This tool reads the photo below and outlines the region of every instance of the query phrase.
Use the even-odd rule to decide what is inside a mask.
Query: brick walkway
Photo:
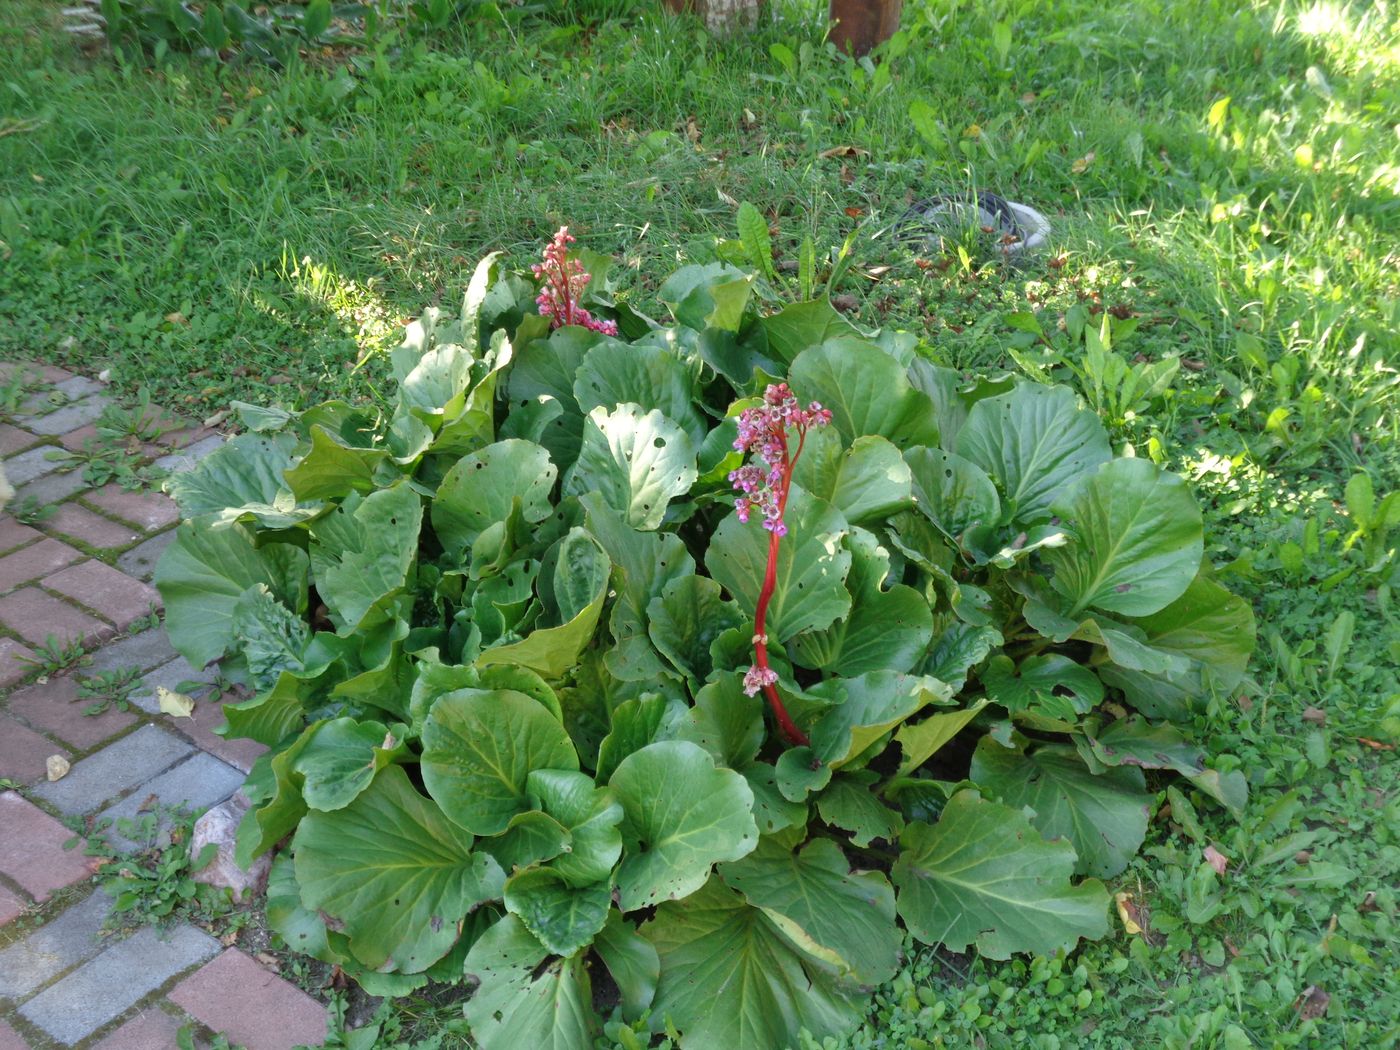
[[[18,786],[0,792],[0,1050],[46,1050],[60,1046],[112,1050],[175,1050],[177,1030],[189,1023],[253,1050],[283,1050],[324,1041],[326,1013],[317,1002],[240,951],[187,924],[162,933],[146,928],[122,939],[100,934],[111,905],[81,849],[63,850],[74,828],[148,809],[152,801],[201,811],[235,792],[261,748],[246,741],[225,742],[210,731],[224,720],[214,699],[201,700],[192,719],[169,719],[158,711],[156,688],[213,680],[213,672],[191,667],[170,648],[162,628],[147,625],[160,600],[149,580],[179,516],[173,503],[162,494],[86,485],[82,468],[47,458],[54,449],[82,450],[109,400],[100,384],[51,366],[0,363],[0,384],[23,372],[28,378],[19,409],[0,422],[0,454],[16,496],[9,509],[55,508],[28,525],[0,514],[0,780]],[[166,417],[167,432],[148,444],[129,447],[143,461],[173,472],[187,469],[222,441],[216,434]],[[141,674],[132,709],[87,716],[77,694],[79,679],[126,668]],[[83,645],[91,662],[72,670],[42,675],[37,648],[50,643]],[[66,777],[48,781],[46,759],[57,754],[72,763]]]

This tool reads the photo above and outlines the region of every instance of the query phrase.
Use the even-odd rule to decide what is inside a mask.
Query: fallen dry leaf
[[[71,767],[70,763],[64,756],[56,754],[48,757],[46,761],[46,774],[49,782],[55,782],[67,775]]]
[[[258,952],[256,955],[257,960],[270,968],[277,968],[281,962],[277,957],[266,952]]]
[[[1145,927],[1146,919],[1144,911],[1134,903],[1130,894],[1126,892],[1115,893],[1115,902],[1117,910],[1125,931],[1130,935],[1147,935]]]
[[[1314,706],[1309,706],[1304,709],[1301,717],[1306,722],[1318,725],[1324,725],[1326,722],[1326,711]]]
[[[845,214],[849,217],[854,218],[860,218],[864,211],[861,207],[849,206],[844,209]]]
[[[869,151],[853,145],[846,144],[829,148],[820,152],[818,156],[822,159],[869,156]]]
[[[1074,174],[1083,174],[1093,162],[1096,156],[1095,151],[1090,151],[1082,157],[1074,161],[1071,166],[1071,172]]]
[[[205,419],[203,425],[207,427],[213,427],[217,426],[228,418],[231,410],[225,409],[216,412]]]
[[[848,294],[842,294],[831,297],[831,305],[838,310],[844,312],[851,312],[858,309],[859,303],[855,296]]]
[[[173,717],[192,717],[195,704],[194,700],[188,695],[171,690],[159,685],[156,690],[156,697],[160,711]]]
[[[1373,750],[1384,751],[1390,751],[1395,750],[1395,745],[1381,742],[1370,738],[1362,737],[1358,737],[1357,742]]]
[[[1229,862],[1227,858],[1222,854],[1212,845],[1208,845],[1203,852],[1204,858],[1216,872],[1217,874],[1222,876],[1226,874]]]

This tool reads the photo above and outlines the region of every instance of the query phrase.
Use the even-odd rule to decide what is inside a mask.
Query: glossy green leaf
[[[164,487],[176,502],[184,519],[198,518],[210,523],[227,523],[249,514],[270,527],[286,527],[306,515],[295,513],[295,498],[288,489],[283,473],[292,465],[295,440],[291,435],[248,433],[232,438],[203,458],[191,470],[171,475]]]
[[[594,940],[593,948],[608,970],[620,992],[624,1016],[631,1020],[637,1019],[650,1007],[655,995],[660,973],[660,962],[655,947],[637,933],[633,925],[616,911],[612,911],[603,929]]]
[[[861,770],[836,776],[818,798],[817,807],[823,821],[851,833],[851,842],[858,847],[865,847],[877,839],[895,843],[904,824],[902,815],[882,802],[872,787],[879,777],[873,771]]]
[[[527,777],[533,769],[578,770],[578,757],[564,727],[538,701],[510,690],[491,691],[464,689],[437,699],[423,726],[422,776],[426,789],[453,821],[477,835],[495,835],[505,830],[513,815],[531,807],[526,790]]]
[[[337,441],[324,426],[310,428],[311,448],[299,462],[284,473],[286,484],[297,499],[307,501],[340,498],[354,491],[367,493],[374,488],[374,468],[389,455],[387,449],[349,448]]]
[[[605,881],[582,887],[571,886],[556,872],[545,866],[521,871],[507,880],[504,890],[504,904],[549,951],[557,955],[569,956],[587,946],[603,927],[611,907],[611,886]]]
[[[688,896],[704,884],[714,863],[738,859],[754,849],[758,836],[752,813],[753,795],[744,779],[733,771],[716,767],[710,755],[696,745],[682,740],[653,743],[623,759],[610,779],[610,786],[623,808],[622,834],[627,850],[618,873],[619,906],[625,912]]]
[[[1122,459],[1106,464],[1052,506],[1055,513],[1071,524],[1072,543],[1044,554],[1053,571],[1052,586],[1073,604],[1068,614],[1072,618],[1092,607],[1135,617],[1158,612],[1182,595],[1194,578],[1203,553],[1201,513],[1184,481],[1146,460]]]
[[[901,777],[909,775],[956,737],[989,703],[985,697],[959,710],[934,713],[916,723],[905,723],[896,731],[894,739],[900,745],[903,756],[896,774]]]
[[[407,754],[406,750],[382,723],[374,721],[359,722],[348,716],[321,723],[297,759],[294,767],[303,775],[303,796],[310,809],[329,811],[343,808],[369,786],[378,771]]]
[[[689,679],[695,688],[708,678],[712,669],[710,649],[716,638],[725,631],[739,626],[745,620],[735,603],[722,598],[719,585],[705,576],[692,575],[673,579],[647,607],[648,633],[657,649],[674,668]]]
[[[845,339],[804,350],[792,363],[788,381],[801,401],[817,400],[833,412],[832,424],[848,443],[867,435],[883,436],[901,449],[916,445],[937,445],[938,433],[933,404],[926,395],[912,387],[903,368],[879,347],[857,340]]]
[[[848,337],[859,337],[859,331],[837,311],[825,297],[804,302],[788,304],[777,312],[761,318],[760,323],[766,333],[769,351],[782,363],[791,364],[802,351],[818,346],[828,341]],[[814,395],[803,395],[809,399]]]
[[[952,688],[935,679],[881,671],[846,679],[831,679],[808,690],[814,696],[833,701],[833,705],[823,712],[811,729],[812,748],[823,763],[837,769],[859,755],[875,741],[929,704],[946,702],[952,695]]]
[[[527,777],[527,790],[540,800],[545,811],[570,831],[569,851],[551,861],[549,867],[571,885],[581,887],[607,880],[621,855],[622,841],[619,825],[623,815],[623,809],[609,789],[595,787],[593,779],[582,773],[562,770],[535,770]]]
[[[635,404],[626,403],[609,410],[600,406],[587,415],[578,460],[565,477],[564,493],[581,496],[595,491],[634,528],[652,531],[660,526],[670,501],[686,494],[697,477],[695,446],[682,428],[657,410],[645,411]]]
[[[898,913],[915,937],[927,944],[941,944],[951,951],[963,951],[973,945],[988,959],[1007,959],[1015,951],[1047,955],[1073,948],[1080,938],[1098,938],[1108,933],[1108,895],[1101,882],[1091,879],[1074,886],[1070,881],[1075,862],[1074,848],[1066,841],[1045,842],[1019,810],[980,798],[975,791],[963,790],[950,799],[936,825],[911,822],[900,836],[901,853],[890,874],[896,887]]]
[[[828,501],[853,524],[875,523],[913,506],[910,471],[897,448],[882,436],[861,436],[847,449],[833,428],[820,428],[809,433],[794,475],[795,481],[812,494]]]
[[[364,498],[354,494],[312,526],[309,550],[312,569],[319,592],[339,630],[346,632],[363,626],[377,603],[403,589],[416,558],[422,519],[422,500],[409,484],[401,483],[390,489],[381,489]]]
[[[956,454],[936,448],[917,447],[906,450],[904,459],[910,469],[913,495],[918,510],[950,538],[959,539],[970,529],[980,526],[993,526],[999,523],[1001,512],[1000,499],[991,477],[978,465]]]
[[[533,936],[516,915],[506,915],[474,944],[465,961],[465,976],[479,985],[464,1007],[475,1044],[483,1050],[592,1050],[596,1026],[591,986],[584,956],[549,960],[549,951]]]
[[[434,803],[416,791],[400,766],[389,766],[349,806],[331,813],[312,811],[302,820],[293,844],[296,874],[305,904],[340,920],[356,959],[372,969],[391,962],[401,973],[421,972],[447,952],[458,938],[458,924],[474,906],[501,895],[504,875],[488,854],[472,851],[473,837],[446,817]]]
[[[468,550],[480,533],[493,524],[507,519],[516,500],[520,500],[520,512],[525,522],[541,522],[551,511],[549,500],[557,472],[546,449],[529,441],[508,438],[462,457],[443,478],[431,506],[431,518],[434,529],[446,549],[458,553]]]
[[[655,410],[680,426],[696,446],[703,441],[708,428],[704,418],[694,406],[695,380],[687,365],[677,355],[657,346],[631,345],[609,340],[599,344],[587,352],[575,378],[573,392],[582,412],[586,414],[599,407],[610,409],[625,403],[637,404],[644,412]]]

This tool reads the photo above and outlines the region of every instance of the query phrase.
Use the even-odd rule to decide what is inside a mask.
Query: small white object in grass
[[[159,685],[156,690],[156,696],[160,712],[174,717],[192,717],[195,703],[191,697]]]
[[[69,761],[61,755],[56,754],[48,757],[46,761],[46,774],[49,782],[55,782],[67,775],[71,767]]]
[[[106,383],[110,383],[112,378],[110,369],[104,369],[98,373],[97,378],[99,382]]]

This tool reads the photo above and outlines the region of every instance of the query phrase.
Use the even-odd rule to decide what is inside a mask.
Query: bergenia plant
[[[535,270],[544,288],[487,260],[470,282],[460,317],[428,310],[390,357],[397,388],[388,404],[331,402],[298,412],[241,406],[242,433],[168,484],[184,518],[156,573],[172,645],[198,668],[217,660],[254,695],[223,707],[228,733],[267,745],[244,786],[251,805],[237,836],[240,862],[273,852],[266,914],[274,931],[379,996],[406,995],[430,981],[461,984],[472,1044],[484,1050],[594,1050],[607,1017],[645,1046],[679,1031],[681,1050],[761,1050],[838,1041],[870,1011],[870,990],[898,972],[907,936],[955,952],[1058,954],[1110,931],[1107,879],[1121,875],[1143,842],[1158,793],[1172,777],[1193,804],[1244,805],[1245,770],[1189,738],[1243,682],[1255,634],[1250,607],[1216,580],[1188,485],[1149,460],[1115,455],[1108,431],[1071,388],[956,373],[908,335],[863,332],[821,299],[763,314],[750,295],[754,277],[722,263],[685,267],[658,291],[674,320],[625,343],[579,304],[589,278],[560,229]]]
[[[752,510],[759,510],[769,536],[766,568],[755,611],[754,662],[743,678],[744,692],[751,697],[762,690],[782,732],[792,743],[806,745],[811,742],[791,719],[777,691],[778,674],[769,666],[766,615],[774,592],[781,539],[788,531],[783,519],[787,504],[794,470],[804,448],[809,428],[830,424],[831,412],[814,400],[804,409],[786,383],[770,384],[763,394],[763,404],[744,410],[737,420],[738,435],[733,448],[755,460],[729,473],[729,481],[741,494],[735,505],[739,520],[747,524]]]
[[[591,279],[580,261],[570,256],[568,246],[576,240],[565,225],[557,231],[552,240],[543,250],[543,262],[531,265],[532,272],[543,284],[535,301],[541,315],[550,318],[552,328],[576,325],[607,335],[616,336],[619,328],[615,322],[595,317],[581,305],[582,296]]]

